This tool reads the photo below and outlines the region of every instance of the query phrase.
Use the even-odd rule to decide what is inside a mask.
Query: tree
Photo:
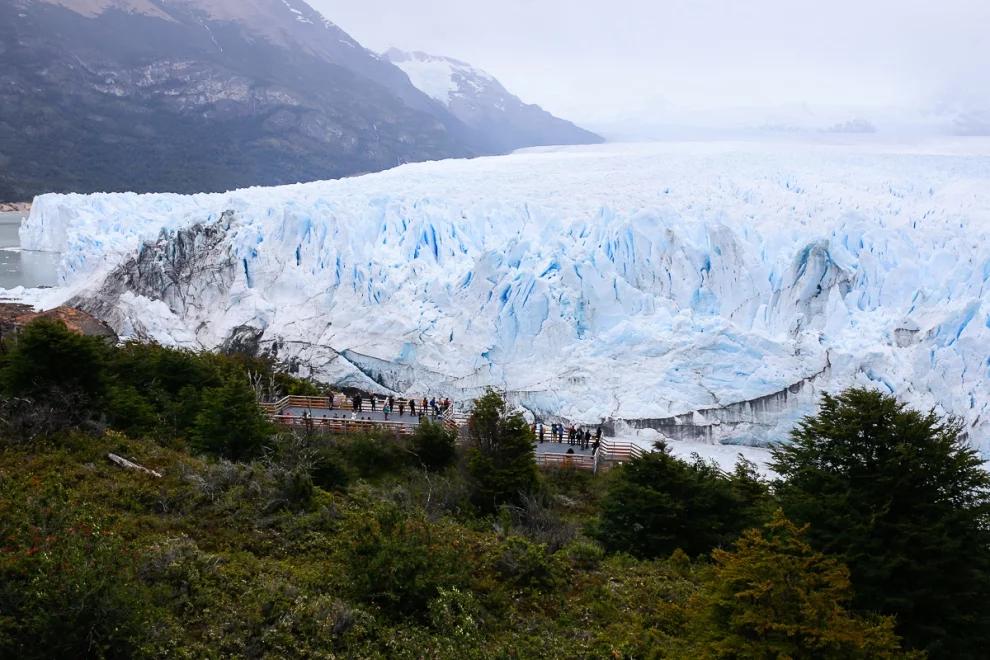
[[[432,470],[440,470],[452,463],[456,455],[456,447],[457,431],[445,427],[441,424],[425,419],[418,425],[412,438],[412,450],[427,469]]]
[[[254,397],[254,393],[246,379],[230,377],[222,386],[206,390],[203,395],[202,403],[193,428],[192,440],[196,449],[235,460],[249,459],[260,455],[265,440],[270,436],[271,429]]]
[[[504,398],[496,392],[490,390],[477,401],[468,422],[468,430],[471,445],[468,454],[468,467],[472,492],[472,500],[482,511],[493,512],[503,503],[518,503],[521,495],[534,489],[538,481],[533,447],[535,439],[529,426],[520,414],[510,414]]]
[[[809,539],[815,547],[838,557],[849,566],[856,589],[855,607],[897,616],[898,630],[910,647],[926,650],[933,657],[984,657],[990,642],[990,477],[976,452],[968,448],[959,424],[908,409],[893,398],[871,390],[853,389],[834,397],[825,395],[817,415],[804,419],[792,433],[792,442],[775,450],[773,469],[782,477],[774,486],[787,517],[811,525]]]
[[[108,348],[102,339],[84,336],[70,331],[62,321],[42,318],[33,321],[21,330],[10,352],[4,357],[1,378],[3,390],[9,395],[60,403],[66,401],[81,408],[77,410],[62,410],[63,414],[84,418],[93,414],[93,407],[101,402],[106,390],[105,372]]]
[[[714,567],[699,593],[688,607],[688,657],[725,658],[890,658],[903,656],[891,618],[862,619],[852,614],[845,608],[852,595],[848,569],[834,559],[814,551],[803,537],[805,530],[797,527],[778,512],[762,530],[750,529],[741,536],[732,552],[713,550]]]
[[[607,550],[626,552],[641,558],[664,556],[679,548],[691,555],[706,553],[716,546],[733,541],[744,528],[763,522],[767,487],[756,479],[750,466],[742,465],[732,477],[726,475],[715,465],[698,460],[688,463],[675,458],[663,444],[658,444],[657,450],[627,462],[614,472],[602,502],[600,519],[596,531],[597,538]]]

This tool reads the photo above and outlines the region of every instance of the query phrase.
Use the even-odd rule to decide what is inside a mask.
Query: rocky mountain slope
[[[497,152],[509,151],[523,147],[549,145],[593,144],[603,142],[601,137],[554,116],[536,105],[527,104],[511,93],[493,76],[464,62],[451,58],[431,55],[421,52],[405,52],[398,49],[392,49],[384,54],[387,59],[405,72],[416,87],[448,108],[452,114],[483,136],[485,148]]]
[[[331,178],[384,169],[406,162],[493,152],[490,141],[477,129],[467,126],[442,105],[417,89],[400,69],[363,47],[301,0],[0,0],[0,201],[21,201],[46,191],[222,191],[246,186]]]

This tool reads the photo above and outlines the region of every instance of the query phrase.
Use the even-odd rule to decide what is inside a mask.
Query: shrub
[[[6,538],[0,570],[0,657],[20,658],[83,657],[129,658],[135,655],[146,639],[146,625],[155,618],[150,603],[150,594],[135,577],[133,553],[110,533],[103,531],[101,522],[55,497],[45,496],[26,502],[32,522]],[[51,511],[53,505],[60,507],[57,513]]]
[[[516,588],[544,591],[554,590],[562,582],[563,568],[558,558],[547,551],[546,546],[534,543],[520,536],[510,536],[502,544],[495,564],[499,576],[508,584]]]
[[[897,616],[898,630],[909,646],[926,650],[933,657],[981,657],[990,646],[990,476],[978,454],[968,446],[958,424],[908,409],[891,397],[865,389],[852,389],[834,397],[825,395],[817,415],[804,419],[792,434],[792,442],[775,451],[773,469],[782,477],[774,486],[786,514],[799,523],[810,523],[809,539],[814,546],[837,556],[849,566],[856,589],[855,607]]]
[[[745,528],[759,518],[760,508],[755,508],[742,494],[748,491],[711,464],[698,460],[688,463],[676,458],[661,444],[656,451],[631,460],[614,471],[602,502],[600,519],[594,535],[610,551],[626,552],[641,558],[666,556],[679,547],[692,556],[708,552],[713,548],[733,540]]]
[[[419,513],[408,513],[391,504],[377,504],[372,510],[362,512],[353,518],[343,549],[342,563],[348,569],[352,591],[357,598],[376,605],[393,618],[426,615],[428,603],[440,593],[440,589],[465,586],[468,568],[460,551]]]
[[[468,423],[471,446],[468,453],[468,471],[471,479],[473,503],[483,512],[495,512],[500,505],[507,503],[518,503],[523,494],[530,492],[536,487],[538,481],[533,446],[535,439],[527,423],[520,414],[510,414],[506,403],[500,395],[490,390],[477,401]]]
[[[445,427],[441,424],[424,419],[417,428],[412,438],[412,450],[427,469],[436,471],[444,468],[451,464],[456,456],[456,449],[457,431]]]
[[[204,394],[201,407],[194,424],[192,439],[195,447],[202,451],[234,460],[249,459],[260,455],[265,442],[270,436],[272,430],[257,403],[253,392],[244,378],[230,378],[220,387],[207,390]]]
[[[584,570],[592,570],[598,567],[605,555],[603,548],[598,544],[593,542],[582,540],[573,542],[564,548],[564,554],[574,567]]]
[[[353,436],[342,439],[336,447],[337,453],[363,478],[375,478],[398,471],[410,463],[411,456],[403,439],[373,433]]]
[[[32,398],[37,401],[53,401],[63,406],[58,414],[79,421],[92,417],[101,403],[106,390],[106,368],[109,349],[102,339],[79,335],[69,330],[61,321],[39,318],[24,327],[3,359],[0,371],[0,384],[7,395]]]
[[[689,611],[689,650],[684,657],[747,657],[863,659],[900,657],[898,637],[894,634],[892,619],[862,619],[849,612],[846,605],[853,595],[847,569],[837,561],[814,551],[803,538],[804,532],[779,514],[763,529],[746,531],[731,552],[713,551],[714,569]]]

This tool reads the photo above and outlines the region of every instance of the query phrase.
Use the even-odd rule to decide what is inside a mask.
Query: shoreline
[[[30,202],[18,202],[14,203],[8,202],[0,202],[0,213],[29,213],[31,209],[32,203]]]

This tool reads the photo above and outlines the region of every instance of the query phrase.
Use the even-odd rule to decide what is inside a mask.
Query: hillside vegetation
[[[528,427],[493,391],[478,402],[462,443],[440,426],[426,424],[409,440],[382,435],[331,436],[284,433],[270,427],[254,402],[257,395],[315,391],[315,385],[278,373],[265,362],[134,344],[116,347],[70,333],[57,323],[40,319],[4,345],[0,367],[3,406],[0,418],[0,657],[528,658],[533,657],[816,658],[981,657],[988,646],[988,477],[952,423],[905,409],[887,396],[858,389],[825,399],[817,416],[804,421],[776,456],[777,483],[764,483],[745,462],[728,474],[705,462],[684,463],[660,450],[599,476],[569,470],[536,472]],[[122,468],[106,459],[112,452],[162,475]]]

